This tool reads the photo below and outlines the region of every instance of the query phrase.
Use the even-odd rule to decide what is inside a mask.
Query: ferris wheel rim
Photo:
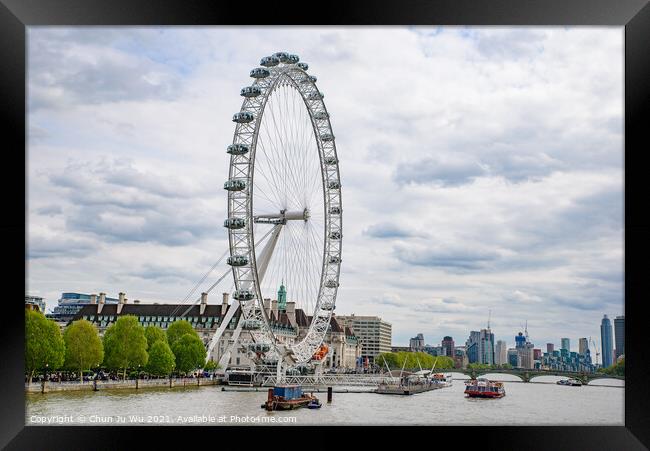
[[[229,228],[228,232],[231,258],[247,255],[248,261],[244,264],[232,267],[236,293],[244,287],[251,286],[253,299],[240,301],[243,320],[262,318],[265,327],[262,333],[251,333],[254,342],[268,343],[278,359],[284,359],[288,348],[296,365],[308,362],[325,338],[334,310],[340,275],[342,232],[342,211],[340,175],[336,147],[328,112],[321,93],[316,86],[316,79],[306,73],[307,65],[299,66],[296,61],[269,67],[253,69],[250,74],[256,82],[242,90],[243,101],[240,110],[233,118],[236,123],[232,146],[248,145],[248,151],[243,154],[231,153],[228,184],[238,180],[245,180],[243,189],[228,191],[228,221],[244,218],[245,226],[237,229]],[[314,134],[320,166],[323,201],[323,244],[319,285],[309,328],[303,339],[290,347],[281,347],[271,327],[263,301],[257,265],[257,253],[253,223],[256,153],[261,124],[268,101],[278,87],[283,84],[291,87],[300,95],[308,114]],[[245,211],[245,218],[240,214]]]

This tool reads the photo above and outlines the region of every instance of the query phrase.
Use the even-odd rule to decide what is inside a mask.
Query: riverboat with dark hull
[[[425,377],[416,377],[409,376],[400,378],[399,382],[392,383],[382,382],[374,392],[380,394],[405,395],[410,395],[442,388],[442,386]]]
[[[467,397],[476,398],[500,398],[505,396],[505,390],[502,382],[492,381],[485,378],[479,378],[477,379],[473,379],[465,382],[466,387],[464,392]]]
[[[569,378],[571,379],[565,379],[558,381],[557,382],[558,385],[577,386],[581,386],[583,385],[582,382],[576,379]]]
[[[268,411],[279,410],[291,410],[303,407],[308,407],[313,408],[317,405],[320,408],[320,403],[317,397],[309,394],[303,394],[301,385],[290,385],[279,385],[274,387],[268,391],[268,396],[267,401],[260,406]]]

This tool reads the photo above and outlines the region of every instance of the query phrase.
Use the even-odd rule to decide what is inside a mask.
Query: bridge
[[[592,381],[599,379],[610,379],[625,380],[624,376],[609,375],[595,372],[594,373],[586,372],[576,372],[557,370],[525,369],[518,369],[514,368],[512,369],[451,369],[442,371],[447,372],[460,373],[468,376],[472,378],[480,377],[489,374],[505,374],[517,376],[524,382],[531,382],[532,379],[539,376],[555,376],[578,379],[585,385]]]
[[[285,376],[282,382],[292,384],[298,384],[309,387],[332,386],[342,386],[361,387],[376,386],[385,381],[398,380],[399,370],[390,373],[364,374],[333,374]],[[504,374],[517,376],[525,383],[533,382],[532,379],[539,376],[555,376],[578,379],[585,385],[592,381],[599,379],[610,379],[625,380],[624,376],[607,375],[600,373],[590,373],[547,370],[525,369],[501,369],[487,370],[465,369],[445,369],[439,371],[445,373],[460,373],[473,378],[479,377],[489,374]],[[271,387],[275,385],[277,381],[275,375],[270,374],[263,377],[262,386]]]

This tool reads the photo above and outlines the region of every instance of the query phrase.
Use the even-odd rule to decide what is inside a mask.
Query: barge
[[[268,411],[279,410],[291,410],[303,407],[316,406],[320,407],[320,403],[317,397],[310,394],[303,394],[301,385],[278,385],[268,390],[268,396],[267,401],[260,406]]]

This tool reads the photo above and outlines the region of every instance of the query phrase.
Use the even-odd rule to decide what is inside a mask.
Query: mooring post
[[[268,391],[266,407],[266,410],[270,411],[272,410],[273,398],[273,388],[269,388]]]
[[[332,388],[331,386],[327,388],[327,402],[330,403],[332,402]]]

